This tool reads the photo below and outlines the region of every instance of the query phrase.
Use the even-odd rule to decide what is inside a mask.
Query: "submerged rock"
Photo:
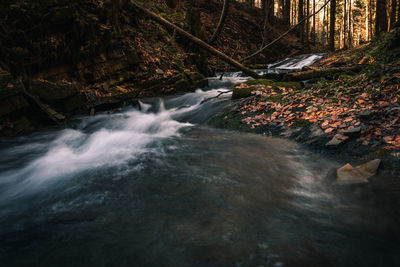
[[[335,183],[338,185],[353,185],[369,183],[368,179],[377,174],[378,169],[380,165],[381,161],[380,159],[375,159],[361,165],[354,167],[349,164],[347,164],[337,170],[337,178]]]
[[[347,164],[337,170],[337,179],[335,183],[339,185],[348,185],[361,184],[368,183],[368,179],[364,176],[362,172],[355,168],[351,165]]]

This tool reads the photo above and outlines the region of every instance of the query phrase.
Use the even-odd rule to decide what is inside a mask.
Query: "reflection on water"
[[[223,80],[211,79],[211,91],[199,91],[163,100],[143,100],[140,111],[129,107],[117,114],[77,118],[69,128],[55,130],[9,140],[0,144],[0,266],[233,266],[398,266],[400,262],[399,226],[386,214],[370,202],[366,203],[355,196],[332,187],[324,178],[328,170],[335,164],[308,152],[292,142],[282,139],[213,129],[206,125],[210,118],[227,104],[229,95],[200,104],[203,99],[217,95],[219,90],[225,90],[241,77],[228,77]]]

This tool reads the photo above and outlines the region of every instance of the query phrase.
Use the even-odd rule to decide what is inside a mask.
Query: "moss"
[[[302,127],[307,126],[311,124],[313,124],[309,121],[304,119],[296,119],[292,125],[292,127]]]
[[[245,82],[248,86],[252,86],[251,87],[245,88],[240,88],[238,87],[240,84],[235,85],[233,91],[232,99],[238,99],[248,97],[252,95],[252,91],[255,90],[257,85],[263,85],[272,86],[274,89],[279,91],[279,87],[291,88],[293,89],[300,90],[302,87],[300,83],[296,82],[277,82],[273,80],[265,79],[258,79],[256,80],[250,80]],[[282,103],[282,100],[283,96],[281,95],[273,95],[275,96],[270,96],[265,99],[266,100],[270,100],[276,102]]]
[[[295,89],[300,90],[302,87],[300,83],[298,82],[276,82],[272,84],[275,86],[277,86],[282,87]]]
[[[253,94],[251,94],[254,89],[255,88],[239,88],[235,87],[233,90],[232,97],[232,99],[237,99],[249,97]]]
[[[267,85],[275,87],[282,87],[289,88],[298,89],[298,90],[302,88],[301,84],[298,82],[278,82],[274,80],[268,79],[258,79],[254,80],[250,80],[246,82],[245,83],[250,86],[253,85]]]
[[[355,77],[353,75],[345,74],[341,74],[337,77],[340,79],[345,79],[343,80],[349,79]]]
[[[373,151],[368,154],[369,157],[374,158],[382,158],[390,154],[391,152],[389,150],[379,149],[374,151]]]
[[[271,85],[275,82],[274,80],[266,79],[256,79],[252,80],[249,80],[245,82],[246,84],[250,86],[251,85]]]

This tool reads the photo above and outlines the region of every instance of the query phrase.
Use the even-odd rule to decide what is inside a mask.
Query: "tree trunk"
[[[330,50],[333,51],[335,50],[335,31],[336,13],[336,0],[331,0],[330,15],[330,38],[329,42]]]
[[[298,15],[299,13],[298,17],[299,21],[302,21],[304,18],[304,3],[303,1],[305,0],[299,0],[298,9]],[[302,25],[304,24],[300,25],[300,38],[302,43],[304,44],[304,25]]]
[[[386,5],[386,0],[377,0],[376,7],[376,18],[375,33],[376,35],[382,32],[387,31],[388,21],[387,22]]]
[[[248,75],[256,79],[261,77],[256,73],[250,69],[241,64],[237,61],[231,58],[200,39],[185,31],[181,28],[159,16],[155,13],[142,6],[138,4],[134,1],[130,1],[130,5],[137,9],[143,13],[151,19],[172,30],[174,30],[179,34],[197,45],[201,48],[206,50],[210,53],[227,63]]]
[[[290,21],[291,9],[291,2],[290,0],[286,0],[285,2],[284,11],[284,20],[287,25],[290,25]]]
[[[347,14],[347,0],[344,0],[344,8],[343,15],[344,13],[343,24],[343,48],[346,49],[347,47],[347,23],[348,19]]]
[[[310,28],[310,20],[308,17],[306,25],[306,31],[305,40],[307,45],[309,44]],[[306,16],[309,17],[310,13],[310,0],[307,0],[306,12]]]
[[[314,16],[313,19],[313,27],[312,34],[313,38],[312,38],[314,45],[316,42],[316,16]],[[317,12],[316,11],[316,2],[317,1],[313,0],[313,13]]]
[[[390,28],[394,28],[393,27],[396,22],[397,8],[397,1],[399,0],[392,0],[391,7],[390,25]]]
[[[398,0],[397,6],[398,6],[397,23],[398,22],[400,22],[400,0]]]
[[[348,10],[349,8],[348,21],[348,48],[351,48],[352,46],[353,39],[352,36],[352,0],[349,0],[349,6]]]
[[[213,35],[209,41],[209,44],[212,44],[217,38],[221,32],[225,23],[226,18],[228,13],[230,0],[224,0],[223,7],[220,19],[217,27]]]

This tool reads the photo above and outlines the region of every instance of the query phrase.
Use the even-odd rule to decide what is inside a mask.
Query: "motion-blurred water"
[[[234,74],[222,79],[210,79],[210,88],[175,97],[143,100],[140,109],[128,107],[117,113],[76,118],[68,128],[52,130],[3,141],[0,148],[0,266],[400,266],[399,226],[388,215],[373,205],[368,205],[356,197],[333,188],[324,178],[330,167],[337,165],[301,148],[295,143],[282,139],[215,129],[206,123],[229,103],[229,94],[201,103],[205,100],[229,89],[231,85],[246,78]]]

